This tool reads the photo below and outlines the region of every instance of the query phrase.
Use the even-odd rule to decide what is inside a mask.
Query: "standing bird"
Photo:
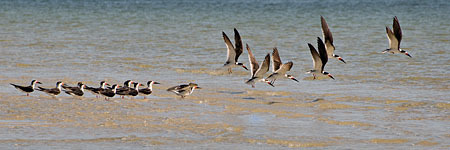
[[[139,89],[139,95],[145,96],[144,97],[144,99],[146,99],[145,95],[146,96],[151,94],[153,90],[152,88],[153,84],[161,84],[158,82],[152,81],[148,81],[147,84],[147,88]]]
[[[77,87],[62,86],[65,90],[64,92],[67,94],[71,95],[75,97],[76,96],[80,97],[84,95],[84,90],[86,86],[87,85],[82,84],[84,83],[78,82]]]
[[[181,96],[181,98],[183,98],[188,95],[192,94],[195,89],[200,89],[202,88],[197,85],[199,84],[194,83],[190,83],[187,85],[185,84],[177,86],[172,87],[166,90],[174,93],[177,95]]]
[[[325,41],[326,50],[328,55],[328,57],[335,58],[345,63],[346,63],[343,58],[342,58],[338,55],[334,54],[335,48],[335,46],[333,44],[333,39],[332,34],[329,28],[327,23],[323,17],[321,15],[321,23],[323,35],[323,37]]]
[[[102,81],[100,82],[100,86],[101,87],[97,88],[86,86],[85,89],[89,91],[95,95],[96,95],[97,99],[100,95],[100,91],[105,90],[106,86],[106,85],[110,85],[104,81]]]
[[[131,80],[128,80],[124,82],[124,86],[117,89],[117,90],[116,94],[121,95],[121,96],[123,99],[125,95],[127,95],[131,88],[131,84],[135,83]]]
[[[411,55],[407,52],[404,50],[400,49],[400,44],[402,37],[402,31],[398,20],[396,16],[393,19],[393,28],[394,32],[388,27],[386,25],[386,30],[387,36],[389,40],[389,48],[381,52],[384,53],[390,53],[394,54],[397,53],[402,53],[410,57],[411,59]]]
[[[131,96],[131,98],[132,98],[138,95],[139,93],[139,86],[143,86],[142,85],[141,83],[134,83],[134,88],[130,88],[130,89],[126,95]]]
[[[43,88],[39,86],[37,90],[44,92],[51,96],[55,97],[60,94],[62,89],[62,85],[64,85],[64,83],[60,81],[59,80],[56,84],[56,87],[54,88]]]
[[[277,78],[285,77],[297,82],[299,82],[296,78],[291,75],[286,74],[286,73],[288,70],[289,72],[293,65],[293,61],[292,63],[291,61],[285,64],[282,64],[281,57],[280,59],[279,53],[276,47],[273,49],[272,56],[272,74],[268,76],[265,81],[270,85],[273,86],[273,84]]]
[[[249,63],[250,61],[251,78],[244,83],[251,85],[253,89],[255,86],[256,81],[260,81],[264,82],[265,80],[263,77],[265,73],[267,73],[269,70],[270,60],[270,56],[269,52],[266,56],[260,67],[259,65],[251,51],[247,43],[246,46],[248,53]]]
[[[105,96],[105,100],[109,100],[109,98],[114,97],[116,93],[117,89],[119,86],[116,84],[115,83],[112,87],[112,89],[105,89],[100,91],[99,93],[104,96]]]
[[[326,50],[325,51],[325,46],[322,40],[318,37],[317,42],[318,42],[318,46],[319,54],[314,47],[314,46],[309,43],[308,44],[312,57],[313,63],[313,67],[314,69],[307,72],[308,73],[312,73],[314,78],[315,80],[316,78],[316,76],[323,76],[321,75],[327,76],[333,79],[334,81],[334,77],[330,74],[329,73],[324,71],[324,68],[328,60],[328,56]]]
[[[242,54],[243,50],[243,46],[242,42],[241,37],[238,31],[234,27],[235,39],[235,48],[232,43],[228,37],[224,32],[222,32],[225,43],[227,47],[227,60],[225,64],[224,63],[224,67],[227,67],[230,74],[232,73],[232,68],[237,66],[241,66],[245,69],[248,70],[246,66],[239,62],[238,61],[239,56]]]
[[[26,93],[27,95],[25,96],[29,96],[29,93],[33,92],[35,88],[35,85],[38,84],[42,84],[42,83],[36,80],[32,80],[30,85],[28,86],[22,86],[11,83],[9,84],[15,87],[17,89],[21,91]]]

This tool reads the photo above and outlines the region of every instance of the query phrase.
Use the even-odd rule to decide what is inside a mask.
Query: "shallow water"
[[[0,1],[0,86],[3,90],[0,94],[0,147],[33,149],[62,148],[94,149],[105,148],[126,149],[147,148],[207,148],[278,149],[283,148],[342,149],[380,148],[395,149],[446,149],[450,147],[449,105],[450,65],[448,48],[450,44],[450,2],[446,1],[327,1],[178,1],[102,1],[98,2],[60,1],[21,1]],[[251,46],[256,59],[260,62],[276,45],[284,62],[293,61],[294,65],[290,73],[300,79],[299,83],[286,80],[277,80],[275,89],[260,82],[255,89],[243,83],[250,75],[242,69],[235,68],[230,76],[221,66],[225,62],[226,48],[221,34],[222,30],[233,38],[233,27],[239,30],[244,42]],[[8,83],[27,84],[33,79],[41,80],[44,87],[53,87],[56,81],[60,80],[72,85],[79,81],[95,87],[100,80],[120,84],[128,78],[142,83],[152,79],[163,84],[155,86],[154,95],[144,101],[141,96],[133,100],[116,98],[111,101],[103,101],[88,93],[83,100],[75,99],[67,95],[59,95],[58,100],[36,91],[28,97],[11,87]],[[333,34],[337,53],[349,63],[345,64],[330,59],[325,69],[334,75],[337,80],[314,80],[305,72],[313,67],[307,43],[316,43],[316,37],[321,36],[320,15],[325,17]],[[388,45],[384,27],[392,25],[392,16],[398,16],[403,32],[402,47],[413,56],[380,54]],[[196,81],[203,88],[185,99],[181,99],[165,91],[169,86]],[[247,53],[245,51],[239,60],[248,65]]]

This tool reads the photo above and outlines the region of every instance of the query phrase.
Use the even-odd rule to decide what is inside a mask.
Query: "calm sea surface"
[[[71,147],[85,149],[114,148],[162,148],[271,149],[304,147],[315,149],[450,149],[450,51],[450,1],[444,0],[361,0],[357,1],[337,0],[312,0],[294,1],[274,0],[224,1],[220,0],[178,1],[171,0],[155,1],[136,0],[132,1],[114,0],[106,1],[48,0],[0,1],[0,101],[0,147],[39,149]],[[230,76],[222,66],[226,58],[226,48],[222,36],[222,30],[234,41],[233,27],[238,29],[244,42],[251,46],[256,59],[260,62],[276,46],[283,62],[293,61],[294,65],[290,73],[301,81],[278,80],[274,88],[258,82],[255,89],[243,83],[251,75],[241,68],[235,68]],[[129,79],[144,83],[149,80],[159,81],[153,96],[145,101],[138,97],[134,100],[117,98],[111,102],[103,101],[89,93],[84,100],[78,100],[66,95],[58,95],[59,101],[37,91],[26,98],[8,83],[27,84],[33,79],[41,80],[43,87],[54,87],[55,82],[60,80],[74,86],[79,80],[96,87],[102,79],[115,85]],[[320,15],[326,19],[334,38],[335,52],[346,60],[347,64],[331,58],[324,69],[334,75],[336,80],[325,79],[315,80],[305,72],[313,67],[307,43],[316,45],[316,38],[321,36]],[[382,50],[388,48],[385,26],[392,28],[392,19],[394,15],[398,17],[403,33],[401,47],[411,54],[412,58],[402,55],[381,54]],[[163,90],[171,86],[195,81],[203,88],[186,99],[180,99]],[[245,50],[239,60],[248,66],[248,56]]]

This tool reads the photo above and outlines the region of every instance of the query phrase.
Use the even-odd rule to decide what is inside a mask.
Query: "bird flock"
[[[46,88],[38,86],[36,89],[36,84],[43,84],[36,80],[32,80],[30,86],[23,86],[11,83],[11,85],[20,91],[25,92],[28,97],[30,93],[36,90],[41,91],[53,97],[55,97],[63,92],[76,97],[82,97],[86,90],[90,92],[98,97],[103,96],[106,100],[117,95],[123,98],[126,96],[132,98],[139,95],[145,97],[153,93],[153,85],[161,83],[154,81],[148,81],[146,88],[140,88],[143,84],[129,80],[125,81],[123,86],[115,84],[111,86],[103,80],[98,88],[88,86],[79,81],[77,86],[69,86],[60,81],[57,82],[55,88]],[[282,63],[277,47],[273,48],[272,55],[268,52],[260,66],[247,43],[246,48],[250,65],[251,78],[244,82],[250,85],[254,88],[257,82],[264,82],[273,87],[276,79],[287,78],[299,82],[294,76],[287,74],[291,69],[293,65],[292,61]],[[326,72],[324,68],[329,58],[333,58],[345,63],[347,62],[340,56],[335,53],[335,47],[333,44],[333,39],[332,34],[325,19],[321,15],[321,24],[324,42],[320,37],[317,37],[317,50],[312,43],[308,43],[313,63],[313,68],[306,73],[312,74],[313,79],[323,76],[335,79],[330,73]],[[236,28],[234,30],[235,41],[234,45],[224,32],[222,32],[223,38],[227,48],[227,58],[223,67],[227,68],[231,75],[233,67],[241,67],[248,71],[248,69],[244,64],[238,61],[239,56],[243,53],[243,45],[241,37]],[[386,32],[389,42],[389,48],[382,51],[382,53],[403,54],[412,57],[408,52],[400,48],[400,44],[402,37],[402,31],[396,15],[393,19],[393,31],[386,25]],[[195,83],[188,83],[168,88],[167,91],[172,92],[182,98],[193,93],[195,89],[202,89]],[[272,65],[272,73],[265,78],[263,77],[269,70]]]

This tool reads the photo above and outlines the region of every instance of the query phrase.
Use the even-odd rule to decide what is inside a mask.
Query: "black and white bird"
[[[63,87],[65,91],[63,91],[67,94],[71,95],[75,97],[80,97],[84,95],[84,90],[86,86],[86,84],[85,86],[82,82],[78,82],[78,83],[76,87],[62,86]]]
[[[35,88],[36,84],[42,84],[42,83],[36,80],[32,80],[30,85],[28,86],[22,86],[11,83],[9,84],[13,86],[20,91],[24,92],[28,95],[26,96],[29,96],[29,93],[33,92]]]
[[[126,95],[128,96],[132,96],[130,97],[132,98],[138,95],[139,93],[139,87],[143,85],[140,83],[138,83],[134,82],[133,85],[134,83],[134,88],[130,88],[130,89]]]
[[[333,44],[333,39],[332,34],[329,28],[327,23],[323,17],[321,15],[321,23],[323,35],[323,37],[325,41],[326,50],[328,55],[328,57],[334,58],[339,60],[345,63],[346,63],[343,58],[338,55],[334,54],[335,48],[335,46]]]
[[[270,55],[268,52],[260,67],[254,56],[248,44],[246,44],[246,46],[248,53],[249,63],[250,61],[251,78],[244,83],[251,85],[253,89],[255,87],[255,83],[259,81],[260,82],[265,82],[264,75],[265,74],[269,71],[270,59]]]
[[[147,83],[147,87],[142,89],[139,89],[139,95],[143,96],[145,100],[146,96],[147,96],[151,94],[152,94],[153,90],[152,86],[154,85],[152,84],[160,84],[159,82],[153,81],[148,81]]]
[[[166,90],[174,93],[177,95],[181,96],[181,98],[185,98],[184,97],[189,95],[192,94],[195,89],[200,89],[202,88],[197,85],[199,84],[193,83],[188,83],[190,84],[185,84],[172,87]]]
[[[322,40],[318,37],[317,40],[318,44],[318,48],[319,54],[314,47],[314,46],[309,43],[308,44],[312,57],[313,63],[313,67],[314,69],[307,72],[313,74],[314,79],[316,79],[316,76],[327,76],[333,79],[335,78],[329,73],[324,71],[324,68],[328,60],[328,56],[326,51],[325,46]]]
[[[393,31],[388,27],[386,25],[386,30],[387,36],[389,40],[389,49],[384,50],[382,53],[393,53],[391,54],[401,53],[411,57],[411,55],[407,52],[404,50],[400,49],[400,43],[402,39],[402,31],[398,20],[396,16],[393,19]]]
[[[279,55],[279,53],[276,47],[273,49],[272,56],[272,71],[273,73],[268,76],[265,81],[269,84],[269,85],[274,86],[273,84],[276,80],[276,79],[285,77],[297,82],[299,82],[294,76],[286,74],[292,68],[293,64],[292,60],[287,63],[283,64]]]
[[[243,46],[242,42],[241,37],[238,31],[234,27],[235,39],[235,45],[234,47],[228,36],[224,33],[226,32],[222,32],[225,43],[227,47],[227,60],[225,64],[224,63],[224,67],[228,68],[229,73],[232,73],[232,68],[235,67],[240,66],[247,70],[248,70],[246,66],[242,63],[238,62],[239,55],[240,56],[243,52]]]
[[[106,89],[99,91],[100,94],[104,96],[105,96],[105,100],[109,100],[109,98],[111,98],[115,96],[117,88],[120,87],[116,84],[115,83],[112,87],[112,89]]]
[[[124,86],[119,88],[118,87],[116,94],[121,95],[122,98],[124,98],[124,96],[128,95],[128,94],[132,87],[130,86],[135,82],[131,80],[128,80],[124,82]]]
[[[56,87],[54,88],[44,88],[39,86],[37,90],[44,92],[51,96],[55,97],[60,94],[62,89],[62,85],[64,85],[64,83],[60,81],[59,81],[56,83]]]
[[[93,94],[96,95],[97,99],[99,95],[100,97],[100,91],[105,90],[107,85],[110,85],[104,81],[102,81],[100,82],[100,86],[101,87],[97,88],[86,86],[85,89],[89,91]]]

